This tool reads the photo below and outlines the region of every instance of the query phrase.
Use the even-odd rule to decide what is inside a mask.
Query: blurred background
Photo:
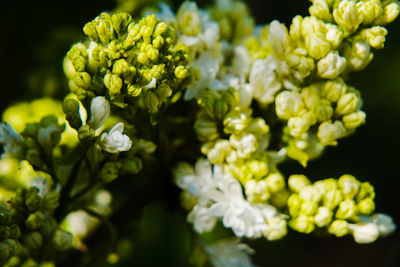
[[[336,178],[347,172],[364,181],[369,181],[375,186],[377,212],[382,212],[392,215],[396,223],[400,226],[400,48],[400,19],[388,26],[389,33],[384,51],[375,51],[375,58],[366,70],[353,74],[349,83],[361,91],[364,101],[364,109],[367,114],[367,124],[362,127],[353,135],[339,142],[339,147],[329,147],[321,158],[310,163],[308,169],[303,169],[297,162],[289,162],[281,165],[281,170],[286,174],[303,173],[315,180],[332,177]],[[61,99],[65,91],[65,82],[62,78],[62,59],[72,44],[82,39],[82,26],[98,15],[101,11],[110,10],[115,6],[114,0],[58,0],[14,1],[2,1],[0,21],[1,29],[0,36],[0,112],[19,99],[27,99],[54,92],[58,92],[53,96]],[[298,234],[291,230],[284,240],[270,242],[264,240],[248,242],[256,251],[254,259],[259,266],[364,266],[400,266],[400,229],[394,234],[368,245],[357,245],[351,237],[337,238]],[[187,259],[190,253],[191,236],[192,230],[185,220],[185,215],[179,206],[177,199],[177,191],[172,187],[167,187],[163,198],[146,204],[146,208],[137,213],[137,219],[125,224],[123,229],[127,242],[121,244],[130,252],[119,266],[190,266]],[[289,25],[295,15],[306,15],[310,3],[305,0],[247,0],[258,23],[266,23],[276,19]],[[117,215],[116,220],[129,220],[130,214]],[[100,236],[92,238],[92,243],[107,237]],[[86,266],[104,266],[92,261]],[[182,1],[173,1],[174,8]],[[106,257],[100,254],[99,263]],[[210,1],[196,1],[201,5]],[[78,260],[74,264],[84,264]]]

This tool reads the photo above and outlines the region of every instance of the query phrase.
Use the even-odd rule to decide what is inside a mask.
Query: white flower
[[[253,90],[253,94],[256,99],[262,103],[266,104],[270,103],[274,101],[275,94],[282,88],[282,85],[278,78],[276,71],[277,71],[278,65],[275,59],[271,55],[265,60],[259,59],[254,62],[250,71],[250,75],[249,80]]]
[[[91,102],[91,117],[88,124],[94,129],[98,129],[107,119],[110,113],[110,106],[108,101],[103,97],[98,96],[98,97],[93,98]]]
[[[328,55],[320,60],[317,65],[318,71],[318,75],[323,78],[329,79],[333,79],[337,77],[345,70],[346,66],[346,58],[340,56],[338,53],[330,52]]]
[[[236,236],[241,237],[245,236],[251,238],[260,237],[267,229],[264,217],[260,209],[255,206],[253,206],[243,198],[242,188],[237,180],[231,177],[224,176],[224,179],[219,179],[217,182],[217,190],[210,191],[210,197],[215,203],[210,208],[210,213],[217,217],[222,217],[224,226],[228,228],[231,228]]]
[[[110,153],[117,153],[121,152],[128,151],[130,150],[132,146],[132,142],[128,136],[122,133],[124,129],[124,124],[121,122],[119,122],[110,130],[108,134],[104,132],[101,136],[101,147],[106,151]]]
[[[22,148],[22,142],[21,138],[18,134],[12,127],[11,125],[6,122],[4,123],[6,124],[0,123],[0,145],[4,145],[4,152],[2,156],[2,157],[6,157],[10,156],[12,157],[17,155],[21,152]]]
[[[235,72],[240,75],[241,78],[242,76],[244,79],[249,72],[251,64],[251,58],[248,52],[246,47],[243,45],[239,45],[234,48],[234,52],[233,65]]]
[[[157,82],[156,78],[152,77],[151,81],[146,85],[142,88],[147,89],[151,89],[156,87],[156,80]]]
[[[192,63],[192,68],[198,69],[200,75],[200,79],[194,82],[194,83],[187,87],[185,94],[185,101],[193,98],[199,96],[200,91],[210,86],[215,79],[220,68],[220,64],[222,59],[221,55],[215,51],[206,51],[201,54],[201,56]]]
[[[196,204],[188,215],[187,220],[192,223],[193,223],[194,227],[194,228],[198,233],[202,233],[211,231],[214,227],[217,221],[217,217],[214,216],[210,213],[209,208],[203,206],[197,205]]]
[[[249,255],[255,252],[245,244],[241,243],[239,239],[229,239],[227,240],[221,240],[211,245],[206,245],[205,250],[209,256],[213,266],[218,267],[252,267],[254,266]]]
[[[285,26],[278,21],[276,20],[275,20],[271,22],[269,30],[270,31],[269,36],[269,41],[271,45],[272,49],[277,56],[281,58],[285,58],[286,57],[288,52],[291,48],[290,42],[290,38],[287,30]]]

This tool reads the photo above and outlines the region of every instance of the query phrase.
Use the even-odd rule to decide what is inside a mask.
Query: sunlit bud
[[[330,209],[326,207],[319,207],[315,216],[314,215],[314,220],[315,224],[319,227],[323,227],[328,226],[332,219],[333,214],[332,213]]]
[[[356,2],[348,0],[344,0],[339,3],[338,7],[333,10],[333,16],[335,20],[339,25],[345,29],[350,32],[354,32],[362,22],[363,20],[363,15],[359,10],[357,6]]]
[[[340,79],[331,80],[327,81],[322,87],[322,93],[321,93],[323,97],[332,102],[337,102],[341,96],[345,93],[346,89],[346,85],[343,81],[343,80],[339,78]]]
[[[319,126],[317,135],[320,140],[322,144],[329,145],[334,145],[338,142],[336,140],[341,137],[342,137],[345,131],[343,124],[341,121],[335,121],[333,124],[330,120],[325,122],[321,123],[321,125]]]
[[[387,0],[385,1],[381,1],[383,2],[384,10],[382,15],[377,18],[374,22],[374,24],[379,25],[385,25],[389,23],[390,23],[396,19],[400,12],[400,6],[398,1],[394,0]]]
[[[372,47],[376,49],[383,49],[386,38],[385,38],[388,33],[388,31],[383,27],[379,26],[375,26],[368,29],[366,29],[361,32],[361,36],[365,38],[371,46]]]
[[[310,201],[304,201],[301,206],[300,211],[301,214],[309,216],[314,216],[317,211],[318,207],[318,203]]]
[[[323,195],[323,205],[329,208],[329,209],[333,209],[336,208],[343,199],[343,196],[340,190],[330,190]]]
[[[375,204],[373,200],[374,199],[369,198],[365,198],[357,204],[358,209],[360,213],[367,215],[370,215],[375,209]]]
[[[347,115],[343,116],[342,120],[344,124],[344,126],[348,129],[354,129],[365,123],[366,116],[365,112],[361,111],[357,111],[359,112],[354,112]]]
[[[355,224],[351,224],[350,223],[349,228],[356,242],[361,244],[370,243],[374,242],[379,236],[379,230],[377,226],[373,223],[364,223],[360,222],[360,223]]]
[[[290,221],[289,222],[289,226],[295,230],[302,233],[308,234],[312,232],[315,228],[314,221],[312,216],[300,215],[300,216]]]
[[[330,101],[326,100],[327,99],[323,99],[319,101],[317,105],[314,106],[312,110],[316,118],[319,122],[327,121],[327,120],[331,119],[331,118],[333,114],[333,109],[331,105]]]
[[[203,142],[208,141],[212,141],[218,138],[219,136],[218,127],[217,129],[217,124],[214,120],[206,119],[198,118],[200,119],[197,119],[194,125],[194,128],[196,133],[199,140]]]
[[[175,70],[175,76],[180,79],[184,79],[187,78],[189,73],[188,74],[187,68],[186,70],[184,66],[178,66]]]
[[[354,42],[350,45],[346,46],[344,50],[344,56],[345,56],[347,60],[347,64],[350,69],[355,71],[359,71],[363,69],[369,64],[373,57],[373,55],[370,50],[371,50],[369,43],[366,41],[360,41],[362,40]]]
[[[359,10],[363,15],[363,24],[366,25],[370,25],[374,20],[382,15],[384,11],[380,0],[368,0],[370,1],[365,1],[360,4],[359,5]]]
[[[338,184],[345,198],[349,199],[353,199],[357,194],[360,188],[360,183],[354,176],[346,174],[347,175],[342,175],[338,180]]]
[[[306,201],[316,202],[320,201],[321,197],[322,197],[319,191],[314,187],[310,185],[303,187],[300,191],[299,195],[302,200]]]
[[[123,83],[122,79],[117,75],[116,75],[109,73],[105,75],[104,79],[104,83],[105,85],[108,89],[111,96],[115,96],[119,94],[121,90]]]
[[[325,26],[327,30],[325,37],[328,42],[334,47],[332,48],[337,48],[342,43],[344,36],[344,34],[342,30],[337,26],[333,24],[325,24]]]
[[[266,182],[268,186],[269,191],[273,193],[278,192],[284,189],[285,187],[285,181],[283,176],[279,173],[270,173],[266,179]]]
[[[346,60],[345,58],[340,56],[337,52],[330,52],[328,55],[320,60],[319,61],[317,65],[318,69],[318,75],[323,78],[329,79],[333,79],[337,77],[345,70],[346,66]]]
[[[287,203],[289,210],[289,214],[293,217],[298,217],[300,211],[301,205],[303,201],[299,196],[298,194],[292,194],[289,198]]]
[[[144,104],[150,113],[157,113],[159,108],[160,102],[157,96],[154,92],[149,90],[150,91],[147,91],[144,97]]]
[[[268,227],[266,233],[265,231],[264,235],[267,239],[271,241],[278,240],[285,236],[287,233],[287,221],[277,216],[274,216],[267,219],[267,223]]]
[[[302,175],[291,175],[289,178],[288,183],[290,190],[295,193],[299,193],[305,186],[310,185],[310,182],[306,176]]]
[[[196,3],[187,1],[182,4],[179,9],[177,13],[177,19],[179,27],[183,34],[191,36],[195,36],[200,33],[201,29],[200,17]]]
[[[343,220],[334,220],[329,227],[328,230],[329,233],[334,235],[337,237],[341,237],[349,233],[349,225],[347,221]]]
[[[359,191],[356,197],[357,202],[359,202],[364,199],[367,198],[369,198],[374,199],[375,197],[374,187],[368,182],[363,182],[360,187]]]
[[[315,34],[307,37],[305,42],[305,46],[309,55],[315,59],[318,60],[324,57],[330,52],[331,48],[331,44],[321,36]]]
[[[309,9],[309,13],[313,16],[319,18],[328,22],[331,22],[332,18],[331,12],[328,3],[324,0],[313,0],[313,5],[311,5]]]
[[[358,211],[357,206],[353,200],[348,199],[341,202],[337,211],[335,217],[339,219],[349,219],[355,216],[357,212]]]
[[[294,117],[298,115],[299,113],[304,107],[303,101],[302,101],[300,96],[297,92],[285,91],[278,94],[275,101],[276,108],[276,112],[279,117],[283,119],[289,119],[290,117]]]

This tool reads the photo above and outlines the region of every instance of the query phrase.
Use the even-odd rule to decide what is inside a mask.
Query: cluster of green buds
[[[7,206],[1,204],[0,207],[0,264],[6,263],[10,258],[18,253],[20,246],[18,239],[21,233],[19,228],[16,224],[12,222],[12,219],[9,210]]]
[[[103,13],[85,26],[83,31],[89,38],[85,41],[74,45],[68,53],[64,61],[64,70],[70,80],[69,84],[72,91],[82,100],[96,96],[104,96],[113,104],[124,109],[130,103],[138,102],[151,113],[156,113],[167,98],[177,92],[185,79],[190,75],[186,68],[187,62],[187,55],[185,46],[176,44],[176,32],[164,22],[160,21],[153,15],[147,16],[135,23],[128,13],[113,14]]]
[[[375,210],[375,205],[374,200],[375,194],[374,189],[370,183],[358,181],[354,176],[348,175],[344,175],[337,179],[327,179],[316,182],[312,184],[304,175],[293,175],[289,177],[288,184],[290,189],[293,193],[289,198],[287,203],[289,212],[291,219],[288,224],[295,230],[304,233],[310,233],[318,229],[322,229],[338,237],[351,233],[357,242],[362,243],[366,243],[373,242],[380,235],[385,235],[394,230],[393,222],[386,222],[386,226],[380,225],[381,222],[376,225],[377,231],[370,233],[364,233],[362,227],[369,218],[376,218],[384,216],[379,214],[373,214]],[[366,237],[359,236],[363,234],[369,235]],[[378,231],[381,227],[381,232]]]
[[[55,210],[58,206],[59,202],[59,194],[46,188],[29,187],[20,189],[16,192],[15,196],[10,199],[1,213],[1,231],[2,235],[1,250],[2,261],[7,262],[11,256],[18,254],[19,258],[15,260],[22,264],[24,259],[26,260],[30,259],[35,261],[44,256],[48,257],[52,257],[55,252],[69,249],[72,245],[72,235],[60,229],[56,220],[53,216]],[[6,258],[6,251],[8,253]]]

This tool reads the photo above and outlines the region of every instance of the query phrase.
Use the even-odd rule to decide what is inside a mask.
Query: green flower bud
[[[352,218],[357,215],[356,214],[358,210],[357,211],[357,206],[353,200],[347,199],[349,200],[345,200],[339,204],[339,208],[338,209],[335,216],[339,219],[348,219]]]
[[[366,198],[369,198],[374,199],[375,197],[374,187],[368,182],[365,182],[361,184],[359,191],[356,197],[356,201],[359,202]]]
[[[111,18],[113,27],[116,33],[117,33],[120,35],[124,34],[125,33],[128,26],[132,21],[132,17],[127,13],[119,13],[118,14],[114,14]]]
[[[75,75],[74,80],[73,80],[76,86],[80,87],[78,88],[88,89],[91,85],[91,77],[89,73],[85,72],[76,72]]]
[[[78,129],[82,126],[82,122],[79,111],[79,104],[77,100],[70,98],[68,98],[64,100],[62,108],[63,108],[63,112],[66,114],[66,118],[71,127],[75,128],[73,129]]]
[[[342,57],[336,52],[329,52],[327,56],[319,60],[317,65],[318,73],[319,76],[326,79],[333,79],[339,76],[346,68],[346,58]]]
[[[290,190],[295,193],[300,193],[301,190],[305,187],[311,184],[307,177],[303,175],[291,175],[289,178],[288,183]]]
[[[45,194],[43,198],[43,207],[46,211],[47,210],[51,211],[55,209],[59,206],[59,193],[53,192],[49,192]]]
[[[95,136],[95,130],[90,127],[90,126],[86,124],[79,128],[78,133],[78,138],[83,141],[93,139]]]
[[[271,193],[275,193],[280,191],[284,189],[285,187],[285,181],[283,176],[279,173],[271,173],[266,179],[266,184],[267,182],[268,189]]]
[[[384,48],[385,38],[388,32],[387,31],[384,27],[378,26],[376,26],[362,31],[361,36],[365,37],[365,38],[371,46],[372,47],[376,49],[382,49]]]
[[[323,205],[327,207],[332,210],[332,209],[336,208],[343,199],[343,196],[340,190],[331,190],[327,192],[326,192],[323,197]]]
[[[345,129],[342,122],[340,121],[336,121],[333,123],[330,121],[326,121],[322,123],[321,123],[318,129],[318,131],[317,135],[322,144],[327,145],[336,145],[337,141],[336,140],[340,138],[344,135],[345,131]]]
[[[304,200],[305,201],[318,202],[321,200],[322,196],[320,192],[313,186],[312,185],[308,185],[301,189],[301,190],[299,194],[300,198]]]
[[[238,134],[244,130],[248,125],[249,121],[249,118],[247,114],[239,111],[238,110],[234,110],[234,111],[229,112],[226,116],[223,122],[224,128],[224,132],[228,134]]]
[[[298,217],[300,211],[301,205],[303,201],[297,194],[292,194],[289,198],[287,203],[288,203],[289,210],[289,214],[293,217]]]
[[[366,198],[359,202],[357,206],[360,213],[367,215],[370,215],[373,211],[374,213],[375,208],[375,204],[372,198]]]
[[[304,215],[311,216],[315,215],[315,214],[317,211],[318,207],[318,203],[310,201],[304,201],[301,206],[300,213]]]
[[[337,237],[341,237],[349,233],[349,225],[346,221],[342,220],[334,220],[331,224],[328,229],[329,234],[333,234]]]
[[[142,161],[137,157],[133,157],[131,158],[122,160],[122,171],[131,174],[135,174],[139,173],[142,169],[143,165]]]
[[[284,237],[287,233],[287,221],[277,216],[275,216],[267,219],[268,230],[264,233],[264,236],[270,241],[278,240]]]
[[[29,216],[25,222],[26,227],[31,230],[35,230],[41,227],[42,226],[45,219],[43,212],[39,211],[29,215]]]
[[[365,112],[361,111],[357,111],[359,112],[354,112],[347,115],[343,116],[342,120],[344,125],[347,129],[354,129],[365,123],[366,116]]]
[[[106,162],[101,169],[99,175],[100,179],[106,183],[108,183],[118,178],[119,171],[122,166],[122,163],[120,162]]]
[[[1,226],[0,227],[0,239],[6,239],[10,237],[10,227],[8,226],[3,226],[5,225]]]
[[[175,68],[175,76],[180,79],[184,79],[187,78],[189,73],[188,72],[185,68],[184,66],[179,66]]]
[[[310,15],[321,19],[327,22],[331,22],[332,21],[332,17],[328,3],[324,0],[312,0],[313,4],[314,5],[310,6],[309,11]]]
[[[370,25],[374,20],[382,15],[384,11],[380,0],[370,0],[368,1],[362,2],[362,3],[359,8],[360,11],[363,15],[363,24],[366,25]]]
[[[346,30],[350,32],[354,32],[363,21],[363,15],[359,10],[356,3],[353,1],[348,0],[344,0],[339,3],[338,7],[333,10],[333,15],[335,22]]]
[[[315,216],[314,215],[314,220],[315,224],[319,227],[323,227],[327,226],[331,223],[333,214],[332,215],[332,211],[329,208],[325,207],[319,207]]]
[[[41,206],[41,199],[39,195],[38,194],[39,190],[35,187],[30,187],[26,193],[25,194],[25,204],[29,211],[34,211],[38,210]]]
[[[153,152],[157,149],[157,145],[150,141],[149,141],[142,139],[138,139],[136,142],[135,148],[139,151],[148,154],[155,153]]]
[[[322,93],[321,93],[323,97],[332,102],[337,102],[341,96],[345,93],[346,89],[346,85],[343,81],[343,80],[339,78],[340,79],[330,80],[325,83],[322,88]]]
[[[308,234],[312,232],[315,228],[313,217],[304,215],[300,215],[300,216],[290,221],[289,222],[289,226],[295,230],[302,233]]]
[[[10,239],[7,239],[0,242],[0,263],[6,263],[9,259],[9,258],[13,256],[16,251],[18,247],[18,245],[14,240]]]
[[[105,75],[104,79],[104,83],[107,88],[110,95],[111,96],[113,97],[118,95],[121,91],[121,90],[123,83],[122,79],[119,76],[109,73]]]
[[[324,100],[320,100],[318,104],[312,109],[316,117],[319,122],[327,121],[327,120],[331,119],[331,118],[333,114],[333,109],[330,102],[328,100],[322,99]]]
[[[47,216],[47,217],[43,223],[41,228],[40,231],[42,235],[47,237],[52,235],[56,230],[58,228],[58,224],[56,220],[52,217]]]
[[[71,233],[61,230],[57,230],[54,234],[52,239],[52,243],[57,251],[64,251],[70,249],[72,246],[72,242],[73,238]]]
[[[201,31],[201,25],[200,18],[197,6],[195,2],[193,2],[185,1],[180,7],[177,13],[177,20],[179,28],[182,32],[185,35],[194,36],[198,35]]]
[[[301,99],[300,95],[296,92],[289,91],[286,91],[279,93],[276,97],[275,103],[276,107],[276,112],[279,118],[286,119],[297,116],[299,113],[304,107],[303,101]]]
[[[12,224],[11,226],[10,224],[10,238],[14,239],[18,239],[20,237],[21,233],[20,229],[19,228],[16,224]]]
[[[144,104],[150,113],[157,113],[159,108],[160,103],[158,98],[156,94],[152,91],[148,90],[150,91],[147,91],[144,97]]]
[[[29,233],[24,236],[24,243],[27,248],[34,251],[38,251],[42,246],[43,242],[43,238],[41,234],[38,232],[34,231]]]
[[[226,101],[221,100],[217,100],[215,104],[214,109],[216,117],[221,119],[225,117],[225,116],[229,110],[229,106]]]

